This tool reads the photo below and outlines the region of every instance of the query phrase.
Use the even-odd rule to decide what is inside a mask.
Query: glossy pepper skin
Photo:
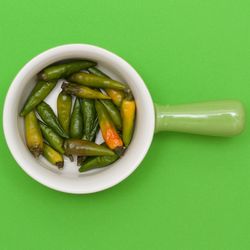
[[[56,85],[56,81],[44,82],[46,81],[39,81],[35,86],[29,96],[23,107],[21,113],[20,111],[20,116],[24,116],[32,110],[41,102],[44,100]]]
[[[82,138],[83,126],[83,120],[81,106],[80,100],[77,98],[76,97],[75,101],[71,117],[70,124],[70,133],[69,133],[71,138],[78,138],[78,139]]]
[[[124,99],[125,93],[121,91],[112,89],[106,89],[107,94],[109,95],[114,103],[117,107],[120,107],[123,99]]]
[[[42,134],[45,139],[49,144],[49,145],[57,151],[62,154],[65,152],[63,146],[64,140],[50,128],[47,125],[40,121],[39,123],[42,133]]]
[[[56,165],[59,169],[63,168],[64,164],[64,160],[62,155],[56,151],[51,147],[48,144],[44,143],[44,146],[43,155],[48,161],[54,165]]]
[[[127,147],[130,143],[133,134],[135,118],[136,106],[135,102],[132,96],[133,95],[130,95],[124,99],[121,106],[121,113],[123,124],[122,136],[124,144]]]
[[[100,168],[107,166],[111,164],[117,160],[119,158],[118,155],[113,155],[115,156],[104,156],[90,157],[85,161],[84,161],[79,169],[79,172],[85,172],[91,170],[91,169]]]
[[[68,94],[63,91],[61,91],[57,99],[57,113],[59,122],[61,126],[67,135],[69,134],[70,118],[71,115],[72,99],[71,95]]]
[[[42,134],[40,129],[39,124],[34,111],[30,111],[25,117],[25,133],[26,143],[28,148],[33,155],[37,158],[43,151],[43,147],[44,149]]]
[[[76,83],[84,85],[89,87],[96,88],[109,88],[126,91],[128,90],[128,86],[126,84],[118,82],[108,78],[98,76],[93,74],[89,74],[84,72],[78,72],[80,73],[76,73],[70,76],[69,80]]]
[[[39,74],[39,78],[44,80],[47,81],[61,78],[66,77],[74,73],[87,68],[95,66],[96,64],[95,62],[84,60],[78,60],[80,61],[76,61],[63,64],[55,65],[50,66],[46,68],[41,72]]]
[[[89,141],[95,141],[95,139],[99,129],[99,126],[98,117],[96,117],[94,123],[93,122],[93,127],[89,136]],[[81,166],[84,161],[85,161],[87,157],[85,156],[78,156],[77,159],[77,165],[80,166]]]
[[[125,95],[124,91],[112,89],[106,88],[105,90],[107,93],[111,98],[114,104],[118,107],[120,107],[123,99],[124,99]],[[89,72],[95,75],[108,78],[110,79],[111,78],[104,73],[95,67],[92,67],[88,69]]]
[[[98,115],[99,124],[102,134],[104,140],[106,144],[109,148],[113,150],[120,156],[122,155],[124,150],[123,147],[123,143],[119,135],[116,130],[115,126],[108,112],[105,107],[101,102],[96,100],[95,103],[96,110]]]
[[[89,138],[90,141],[95,141],[97,133],[98,133],[99,127],[99,123],[98,116],[96,116],[95,120],[93,124],[93,125]]]
[[[88,72],[97,76],[103,77],[106,78],[111,79],[109,76],[97,68],[95,67],[90,67],[89,69],[88,67]]]
[[[121,130],[122,128],[122,121],[121,116],[119,111],[115,106],[112,101],[108,100],[100,100],[100,102],[104,105],[108,112],[115,126],[118,130]]]
[[[96,133],[95,130],[96,112],[95,107],[94,100],[85,98],[81,100],[82,109],[83,117],[83,134],[82,139],[84,140],[93,141],[95,138]],[[77,165],[80,166],[86,158],[85,156],[78,156],[77,159]]]
[[[81,100],[82,111],[83,117],[83,134],[82,139],[85,140],[90,140],[90,134],[91,134],[94,123],[96,116],[95,104],[93,99],[87,99],[85,98]]]
[[[55,132],[60,136],[64,138],[68,138],[68,136],[64,131],[59,122],[57,117],[52,109],[46,102],[42,101],[37,107],[36,109],[39,115],[46,124]]]
[[[78,139],[66,139],[64,143],[64,147],[66,154],[81,156],[96,156],[107,155],[112,156],[116,154],[111,150],[104,146],[96,144],[96,143],[84,140]]]
[[[74,95],[80,98],[98,99],[111,99],[110,97],[101,93],[100,91],[96,90],[83,86],[82,86],[78,84],[72,83],[68,83],[64,82],[62,85],[62,88],[66,93]]]

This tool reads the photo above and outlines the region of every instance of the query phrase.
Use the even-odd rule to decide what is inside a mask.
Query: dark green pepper
[[[121,130],[122,126],[122,121],[120,113],[113,103],[112,101],[108,100],[100,100],[100,102],[104,105],[113,121],[114,124],[118,130]]]
[[[70,124],[70,133],[69,133],[71,138],[78,138],[78,139],[82,138],[83,126],[83,120],[81,108],[81,104],[79,99],[77,98],[76,97],[75,101],[71,117]]]
[[[89,139],[91,141],[95,141],[97,133],[98,133],[99,128],[99,124],[98,115],[95,119],[94,124],[93,122],[93,127],[90,134]]]
[[[82,138],[83,140],[94,141],[98,128],[98,119],[96,115],[94,100],[90,99],[82,99],[81,105],[82,103],[83,122],[83,134]],[[86,158],[85,156],[78,156],[77,159],[77,165],[80,166]]]
[[[107,155],[112,156],[116,154],[111,150],[104,146],[96,144],[96,143],[84,140],[76,139],[66,139],[64,143],[64,147],[66,154],[76,155],[81,156],[96,156]]]
[[[84,86],[78,85],[80,84],[68,83],[64,82],[62,85],[62,88],[66,93],[74,95],[81,98],[98,99],[111,99],[110,97],[101,93],[100,91],[96,90]]]
[[[46,68],[41,72],[39,74],[39,78],[47,81],[49,80],[63,78],[68,76],[74,73],[84,69],[95,66],[96,64],[97,63],[85,60],[78,60],[80,61],[76,61],[62,64],[57,65],[53,65]]]
[[[59,122],[57,117],[52,109],[46,102],[42,101],[37,107],[36,109],[39,115],[46,124],[55,132],[60,136],[64,138],[68,138],[68,136],[64,131]]]
[[[57,99],[57,113],[59,122],[66,133],[67,135],[69,134],[70,118],[71,113],[72,99],[71,95],[68,94],[63,91],[61,91]]]
[[[56,85],[57,82],[55,81],[46,82],[44,81],[39,81],[35,86],[30,94],[23,107],[21,113],[20,111],[20,116],[24,116],[32,110],[41,102],[44,100]]]
[[[90,157],[85,161],[84,161],[79,169],[79,172],[85,172],[89,170],[97,168],[101,168],[109,165],[116,161],[119,157],[116,155],[112,156],[104,156]]]
[[[80,72],[72,75],[69,79],[70,81],[90,87],[97,88],[111,88],[113,89],[126,91],[128,90],[128,86],[126,84],[115,81],[111,79],[99,76],[93,74],[89,74],[84,72]]]
[[[90,140],[90,136],[94,123],[96,116],[95,104],[93,99],[88,99],[84,98],[81,102],[83,118],[83,134],[82,139],[85,140]]]
[[[57,151],[62,154],[64,154],[64,150],[63,146],[64,140],[49,127],[47,125],[40,121],[39,123],[42,133],[42,134],[45,139],[50,145],[53,148]]]
[[[105,90],[107,93],[111,98],[113,102],[116,106],[120,107],[123,99],[124,99],[125,93],[123,91],[119,90],[112,89],[106,88]],[[92,67],[88,69],[89,72],[95,75],[108,78],[110,79],[111,78],[104,73],[95,67]]]

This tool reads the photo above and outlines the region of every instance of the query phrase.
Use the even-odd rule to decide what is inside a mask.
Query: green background
[[[221,250],[250,250],[250,134],[248,126],[242,135],[234,138],[227,139],[168,133],[163,133],[156,135],[149,151],[140,167],[127,179],[117,186],[103,192],[89,195],[72,195],[56,192],[39,184],[24,173],[18,166],[9,152],[4,139],[1,119],[0,150],[0,249],[62,249],[114,249],[118,250],[122,249]],[[243,101],[249,113],[250,99],[250,27],[250,0],[235,1],[227,0],[172,0],[138,1],[134,0],[118,1],[47,0],[39,1],[30,0],[0,1],[0,94],[1,116],[5,96],[12,80],[20,68],[33,57],[44,50],[58,45],[70,43],[90,43],[106,48],[120,55],[133,65],[143,77],[155,102],[173,104],[222,99],[239,99]]]

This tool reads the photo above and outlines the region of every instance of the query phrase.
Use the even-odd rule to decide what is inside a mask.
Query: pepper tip
[[[120,158],[122,156],[125,150],[126,149],[122,146],[118,146],[120,147],[116,147],[114,150],[114,151]]]
[[[39,80],[43,80],[47,81],[48,80],[45,73],[41,71],[41,72],[37,74],[38,81]]]
[[[77,159],[77,166],[81,166],[84,161],[85,161],[86,157],[87,156],[78,156]]]
[[[64,166],[64,162],[62,160],[61,162],[57,162],[55,165],[59,168],[57,169],[62,169]]]
[[[34,148],[30,150],[33,155],[36,159],[42,154],[42,150],[38,148]]]

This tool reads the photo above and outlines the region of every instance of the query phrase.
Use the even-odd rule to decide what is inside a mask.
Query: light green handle
[[[242,132],[244,128],[245,120],[245,115],[244,108],[241,102],[232,100],[227,100],[223,101],[217,101],[180,105],[164,105],[164,106],[155,104],[156,122],[155,132],[164,131],[171,131],[188,133],[204,135],[217,136],[231,136],[236,135]]]

